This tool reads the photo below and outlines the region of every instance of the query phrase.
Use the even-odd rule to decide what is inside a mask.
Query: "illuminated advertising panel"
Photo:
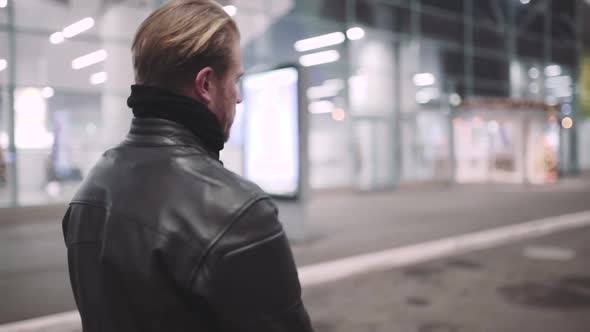
[[[299,73],[295,67],[287,67],[270,71],[248,75],[243,79],[244,121],[244,174],[246,178],[256,183],[269,194],[277,197],[296,198],[300,190],[300,162],[299,83]]]

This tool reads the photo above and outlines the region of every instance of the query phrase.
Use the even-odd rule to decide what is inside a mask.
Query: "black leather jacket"
[[[131,332],[136,331],[200,331],[204,332],[227,331],[312,331],[309,318],[301,300],[301,290],[292,254],[272,201],[255,185],[226,170],[215,155],[206,150],[191,132],[175,122],[159,119],[136,119],[126,140],[119,146],[106,152],[85,180],[72,202],[63,220],[63,230],[67,247],[71,284],[85,331]]]

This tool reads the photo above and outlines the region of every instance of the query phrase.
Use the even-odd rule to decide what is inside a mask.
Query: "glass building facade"
[[[586,1],[564,0],[228,0],[219,1],[235,18],[241,30],[246,71],[258,71],[288,64],[302,64],[305,72],[307,108],[309,115],[309,179],[313,189],[352,188],[363,190],[396,189],[400,184],[416,182],[447,182],[472,176],[478,160],[511,174],[536,163],[513,158],[536,140],[535,131],[550,142],[558,136],[560,144],[553,144],[561,175],[590,168],[590,126],[583,112],[585,48],[588,43],[586,16],[590,9]],[[151,0],[0,0],[0,206],[40,205],[66,202],[104,150],[119,143],[127,132],[132,113],[125,105],[133,79],[130,49],[133,36],[141,21],[164,1]],[[466,101],[489,99],[537,102],[539,110],[525,110],[540,123],[520,129],[524,113],[517,110],[522,104],[500,103],[500,110],[462,109]],[[244,145],[238,127],[222,155],[228,167],[240,173]],[[492,163],[490,155],[466,157],[478,147],[501,146]],[[531,147],[544,163],[547,158],[542,148]],[[474,143],[464,142],[482,136]]]

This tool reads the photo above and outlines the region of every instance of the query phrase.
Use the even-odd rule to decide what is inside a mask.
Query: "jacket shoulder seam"
[[[256,247],[280,238],[284,233],[284,232],[283,228],[277,232],[261,239],[253,242],[241,247],[232,250],[228,252],[223,255],[224,257],[228,257],[236,255],[249,250]]]
[[[262,195],[258,195],[245,202],[243,206],[235,212],[231,218],[231,222],[222,229],[209,244],[199,259],[190,276],[190,285],[192,285],[194,280],[206,259],[214,248],[241,217],[248,209],[258,202],[268,199],[271,199],[267,196]]]
[[[108,204],[104,204],[104,201],[85,199],[75,199],[71,201],[69,205],[77,205],[75,204],[91,206],[104,209],[110,212],[110,208]]]

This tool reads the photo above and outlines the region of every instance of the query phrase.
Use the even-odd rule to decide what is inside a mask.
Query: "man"
[[[73,199],[63,221],[63,230],[67,247],[71,284],[85,331],[160,331],[294,331],[301,332],[312,331],[308,315],[301,301],[301,292],[293,257],[272,201],[255,185],[224,169],[219,159],[219,152],[228,138],[237,103],[242,101],[236,84],[243,73],[237,25],[218,5],[210,0],[172,0],[150,15],[137,30],[132,49],[136,81],[128,101],[135,117],[126,140],[117,147],[106,152],[88,176]]]

